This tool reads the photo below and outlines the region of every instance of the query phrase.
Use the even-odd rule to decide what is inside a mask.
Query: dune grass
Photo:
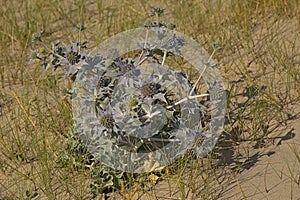
[[[229,190],[233,182],[239,185],[235,175],[254,165],[260,154],[251,154],[253,148],[260,150],[274,141],[272,133],[278,129],[287,126],[288,122],[297,117],[292,108],[300,99],[300,4],[299,0],[241,1],[237,0],[189,1],[149,1],[141,0],[119,1],[93,1],[85,0],[63,1],[53,0],[47,1],[31,0],[19,1],[15,0],[7,1],[2,0],[0,10],[0,102],[0,199],[101,199],[106,191],[102,191],[96,162],[88,162],[88,153],[77,144],[76,136],[70,134],[72,123],[72,113],[70,103],[64,95],[63,69],[45,72],[39,64],[30,59],[31,51],[38,48],[43,53],[43,47],[31,43],[32,34],[43,30],[43,42],[50,45],[57,40],[67,43],[71,41],[88,41],[88,48],[92,49],[105,39],[119,32],[138,27],[148,19],[149,10],[153,7],[161,7],[166,9],[161,20],[177,24],[176,30],[190,36],[202,45],[209,52],[213,52],[212,43],[222,44],[223,50],[216,52],[214,58],[219,64],[228,96],[227,123],[219,143],[209,157],[202,159],[196,159],[189,154],[172,165],[159,172],[139,176],[114,174],[115,193],[107,196],[126,199],[138,198],[151,199],[218,199]],[[178,58],[178,62],[172,63],[187,74],[192,80],[196,79],[194,70],[186,63]],[[300,166],[299,147],[295,145],[290,147]],[[298,176],[291,171],[290,178],[294,183],[299,183]],[[240,195],[246,199],[247,195],[240,186]],[[80,30],[81,25],[86,30]]]

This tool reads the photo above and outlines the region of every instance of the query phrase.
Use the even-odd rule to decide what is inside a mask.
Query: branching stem
[[[184,102],[191,99],[199,98],[207,96],[209,96],[209,94],[200,94],[202,95],[198,95],[185,97],[182,99],[178,101],[174,104],[167,107],[167,109],[171,108]]]
[[[164,53],[162,62],[161,66],[165,66],[164,65],[166,58],[167,54],[167,50],[164,50]]]

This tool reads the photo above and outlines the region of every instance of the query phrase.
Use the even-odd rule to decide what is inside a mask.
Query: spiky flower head
[[[123,75],[128,72],[135,68],[136,66],[135,61],[132,59],[125,58],[127,59],[122,58],[118,58],[114,60],[110,66],[111,66],[119,72],[119,75]]]
[[[157,7],[153,7],[150,12],[150,16],[159,16],[163,14],[165,9]]]
[[[141,90],[141,94],[145,97],[151,97],[156,94],[157,94],[159,90],[161,87],[161,85],[157,83],[149,81],[145,81],[147,82],[142,83],[140,90]]]
[[[102,115],[101,114],[100,121],[101,125],[106,128],[110,129],[113,128],[115,122],[113,116],[111,114],[105,113]]]

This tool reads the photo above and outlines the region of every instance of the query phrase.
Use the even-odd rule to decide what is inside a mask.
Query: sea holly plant
[[[78,73],[74,83],[73,108],[73,114],[78,132],[88,150],[93,154],[96,159],[109,166],[118,170],[137,173],[148,172],[168,165],[185,154],[188,149],[193,149],[197,156],[204,156],[211,151],[217,140],[222,128],[225,110],[225,97],[221,80],[218,73],[218,69],[212,59],[213,55],[209,55],[196,42],[182,34],[161,26],[148,26],[123,32],[101,43],[97,48],[90,52]],[[167,56],[178,56],[182,57],[192,64],[199,72],[199,78],[193,85],[183,73],[166,66],[165,61]],[[199,94],[196,89],[200,80],[204,80],[208,89],[207,93]],[[122,58],[126,53],[139,51],[141,55],[131,58]],[[209,107],[204,106],[199,100],[207,100]],[[204,123],[203,120],[205,115],[210,115],[209,121]],[[92,63],[88,60],[96,58],[102,58]],[[202,140],[202,144],[196,144],[200,136]]]
[[[174,30],[175,26],[165,23],[154,21],[146,24],[142,27],[120,33],[104,41],[93,50],[87,53],[84,52],[86,43],[75,42],[68,46],[63,46],[58,42],[48,49],[48,54],[33,51],[33,56],[41,61],[44,68],[53,66],[54,70],[61,66],[66,66],[66,79],[73,81],[71,92],[73,117],[75,122],[73,129],[82,144],[96,162],[120,172],[139,173],[150,172],[164,167],[171,164],[186,153],[190,148],[199,157],[206,156],[214,147],[222,130],[224,119],[226,103],[225,94],[222,81],[215,63],[212,58],[215,51],[210,55],[196,42],[185,35]],[[189,62],[198,72],[199,77],[193,84],[184,73],[166,65],[166,57],[179,56]],[[208,88],[206,93],[198,93],[197,87],[202,79]],[[158,17],[164,11],[161,9],[153,9],[151,15]],[[132,52],[139,52],[138,56],[127,57]],[[41,38],[38,33],[34,38],[41,43]]]

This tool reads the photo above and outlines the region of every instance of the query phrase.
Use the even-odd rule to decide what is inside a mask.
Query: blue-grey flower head
[[[117,69],[119,71],[120,75],[123,75],[128,72],[135,68],[135,63],[133,59],[127,59],[119,58],[114,61],[112,65],[114,65]]]
[[[140,89],[141,93],[143,97],[153,97],[153,95],[157,94],[159,91],[161,87],[161,85],[150,78],[151,79],[147,79],[141,82]]]
[[[99,114],[100,124],[104,127],[108,129],[112,129],[114,127],[115,123],[115,121],[112,114],[111,113],[107,111],[104,111]]]
[[[143,96],[152,96],[157,93],[160,87],[160,85],[155,83],[146,83],[142,85],[141,90]]]
[[[159,16],[163,14],[165,9],[157,7],[153,7],[150,12],[150,16]]]
[[[65,63],[71,65],[75,65],[75,64],[80,62],[81,60],[85,59],[85,53],[83,52],[79,52],[79,47],[80,43],[76,42],[74,42],[69,46],[65,47],[63,53],[62,51],[62,55],[65,59]]]
[[[182,55],[181,50],[180,50],[185,44],[185,39],[182,37],[175,34],[171,35],[164,37],[164,35],[160,42],[160,44],[163,49],[170,50],[174,49],[177,54]]]

